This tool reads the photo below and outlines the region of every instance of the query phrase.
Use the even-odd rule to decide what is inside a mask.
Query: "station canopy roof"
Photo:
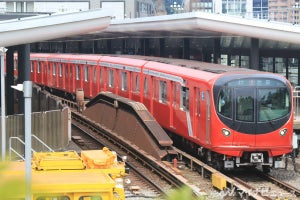
[[[265,49],[300,49],[300,25],[272,21],[219,14],[215,14],[202,12],[196,12],[192,13],[188,13],[139,18],[119,20],[112,20],[109,27],[100,32],[72,37],[62,39],[65,40],[77,40],[106,39],[129,38],[201,38],[205,39],[216,38],[221,38],[221,47],[244,48],[249,48],[251,43],[251,38],[256,38],[260,39],[260,48]]]
[[[73,12],[69,13],[40,15],[31,17],[27,17],[0,21],[0,47],[5,47],[23,44],[25,44],[66,37],[85,34],[91,32],[100,31],[108,27],[110,23],[111,19],[110,15],[107,11],[99,10],[90,10],[92,11]]]
[[[261,49],[290,50],[300,50],[300,25],[258,19],[201,12],[186,13],[120,20],[110,20],[109,12],[95,10],[93,11],[86,11],[70,14],[41,16],[20,18],[13,20],[0,21],[0,36],[1,46],[14,45],[25,43],[41,42],[46,41],[71,41],[131,38],[197,38],[208,39],[220,38],[221,43],[221,47],[230,48],[249,48],[251,45],[251,38],[257,38],[261,40],[259,44]],[[25,32],[22,28],[27,30],[32,29],[32,33]],[[36,30],[47,30],[46,32],[41,32]],[[62,25],[69,24],[68,28]],[[94,28],[87,28],[92,26]]]

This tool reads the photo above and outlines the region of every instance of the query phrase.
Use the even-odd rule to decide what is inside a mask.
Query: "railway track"
[[[165,193],[164,191],[153,181],[148,177],[144,175],[148,172],[140,169],[142,168],[136,162],[132,163],[133,159],[131,157],[127,157],[126,165],[130,170],[130,172],[125,183],[127,183],[125,186],[126,198],[140,197],[151,198],[149,197],[157,198]],[[103,139],[99,140],[97,135],[95,138],[94,135],[89,132],[85,131],[79,126],[74,123],[72,129],[72,139],[82,150],[91,149],[97,149],[102,148],[105,146],[111,148],[109,149],[114,150],[115,146],[104,140]],[[118,159],[122,159],[122,156],[119,155],[127,153],[117,148],[118,152]],[[146,189],[149,191],[148,194],[141,194],[140,190],[144,190]]]
[[[274,199],[278,200],[282,199],[289,200],[295,200],[300,198],[300,189],[297,188],[283,181],[268,174],[266,174],[259,170],[255,169],[250,170],[243,169],[241,170],[236,170],[222,175],[226,181],[226,189],[220,192],[212,191],[211,197],[226,198],[224,197],[235,199]],[[209,166],[190,155],[178,149],[175,149],[179,154],[182,160],[190,171],[196,171],[203,178],[210,178],[213,173],[221,174],[222,173]],[[200,187],[202,185],[197,185]]]
[[[165,166],[160,163],[144,152],[140,152],[134,145],[130,147],[123,142],[119,139],[111,135],[104,130],[101,130],[88,122],[88,120],[83,117],[79,114],[73,111],[72,116],[72,122],[73,126],[80,130],[80,132],[84,132],[88,137],[83,138],[84,144],[81,140],[81,146],[91,148],[92,146],[97,147],[105,146],[114,151],[118,152],[119,155],[127,156],[127,160],[126,164],[130,169],[130,175],[128,178],[132,181],[127,186],[126,190],[132,193],[129,197],[135,197],[140,196],[148,198],[158,198],[164,196],[167,192],[173,188],[181,187],[184,183],[169,172],[165,170]],[[147,194],[141,194],[140,191],[147,191]],[[96,143],[99,145],[92,145],[92,139]]]
[[[76,105],[69,102],[65,102],[73,109],[72,114],[72,123],[77,127],[89,135],[89,137],[99,141],[106,141],[101,145],[106,146],[122,155],[128,156],[128,165],[133,164],[130,167],[133,181],[129,184],[127,189],[128,193],[128,197],[136,198],[137,194],[146,197],[144,198],[161,197],[168,191],[186,185],[192,187],[195,194],[205,192],[207,193],[208,199],[212,198],[241,199],[277,199],[281,197],[291,200],[295,199],[299,199],[299,189],[293,187],[281,181],[274,178],[264,178],[259,181],[265,184],[276,181],[273,185],[279,185],[278,188],[282,187],[284,188],[276,197],[273,195],[267,195],[265,188],[269,188],[269,191],[277,191],[279,190],[269,187],[260,187],[261,191],[257,190],[257,180],[252,182],[240,177],[222,175],[226,181],[226,189],[219,191],[215,190],[211,185],[210,179],[213,173],[221,174],[221,173],[195,158],[178,149],[175,148],[179,156],[179,166],[180,170],[176,170],[171,173],[172,167],[166,165],[152,158],[144,152],[139,151],[137,147],[129,142],[124,142],[123,139],[113,134],[107,133],[103,127],[102,128],[80,115],[80,113],[76,112]],[[83,145],[89,148],[94,148],[93,145],[88,142]],[[146,180],[142,183],[139,182],[142,176]],[[141,194],[141,191],[147,191],[146,194]],[[135,168],[137,172],[132,173]],[[185,174],[179,177],[178,174]],[[87,139],[82,139],[85,141],[90,141]],[[153,188],[147,190],[143,188]],[[99,148],[96,144],[95,148]],[[193,181],[196,177],[200,177]],[[199,188],[203,189],[201,192]]]
[[[262,196],[266,199],[299,199],[300,197],[300,190],[289,184],[283,181],[262,172],[256,169],[249,169],[251,170],[247,170],[247,174],[245,174],[243,170],[242,172],[236,171],[229,174],[227,175],[240,183],[245,185],[249,188],[249,192],[256,193]]]

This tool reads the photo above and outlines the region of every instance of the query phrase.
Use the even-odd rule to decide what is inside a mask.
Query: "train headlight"
[[[279,131],[280,136],[282,136],[286,135],[287,131],[287,129],[285,128]]]
[[[222,134],[227,137],[230,136],[231,133],[230,130],[223,128],[222,130]]]

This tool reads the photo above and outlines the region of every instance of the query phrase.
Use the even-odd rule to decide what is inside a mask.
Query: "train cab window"
[[[237,117],[236,115],[237,120],[251,122],[255,121],[254,120],[254,99],[252,95],[249,95],[249,92],[244,91],[246,92],[243,95],[240,91],[240,95],[236,97],[236,105]]]
[[[167,101],[167,85],[166,81],[159,81],[159,102],[164,103],[168,102]]]
[[[37,197],[36,200],[69,200],[71,199],[67,196],[39,196],[41,197]]]
[[[261,122],[277,119],[284,116],[289,113],[290,107],[289,96],[288,92],[286,88],[261,88],[263,89],[258,89],[258,96],[259,104],[258,109],[259,107],[258,114],[258,121]]]
[[[114,71],[113,70],[109,70],[108,83],[109,87],[114,87]]]
[[[148,81],[146,76],[144,79],[144,96],[148,96]]]
[[[219,96],[218,95],[217,105],[218,113],[219,113],[224,116],[230,118],[232,118],[232,103],[231,94],[231,90],[227,88],[225,88],[221,90]]]
[[[89,72],[88,68],[89,70],[88,66],[84,66],[84,81],[87,82],[88,82],[89,78]]]
[[[54,62],[52,65],[53,70],[52,68],[53,72],[53,75],[56,75],[56,64]]]
[[[59,77],[62,77],[62,63],[59,63]]]
[[[97,195],[93,196],[82,196],[78,199],[81,200],[102,200],[102,197],[100,196],[95,196]]]
[[[180,108],[184,110],[189,110],[189,88],[185,87],[181,87],[181,93],[180,104]]]
[[[127,89],[127,72],[121,72],[121,81],[122,79],[121,84],[122,84],[121,87],[123,91],[126,91]]]
[[[80,66],[78,65],[76,65],[76,80],[79,80],[80,78]]]

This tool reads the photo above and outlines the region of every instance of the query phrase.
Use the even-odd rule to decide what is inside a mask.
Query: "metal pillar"
[[[160,38],[159,41],[159,57],[164,57],[165,53],[165,39],[164,38]]]
[[[1,65],[1,126],[1,132],[2,150],[2,161],[4,161],[6,157],[6,130],[5,113],[5,85],[4,64],[4,57],[7,50],[6,48],[2,47],[0,47]]]
[[[93,40],[93,54],[97,54],[99,52],[98,47],[98,41],[97,40]]]
[[[145,38],[144,41],[144,47],[143,45],[144,50],[144,54],[145,56],[149,56],[150,54],[150,42],[148,38]]]
[[[250,56],[250,69],[260,70],[259,69],[259,39],[253,38],[251,38]]]
[[[31,150],[31,108],[32,88],[32,82],[30,81],[24,81],[23,85],[24,99],[25,110],[24,114],[25,122],[24,120],[25,126],[25,165],[26,171],[25,169],[26,177],[26,200],[30,200],[32,199],[31,194],[31,189],[32,191],[31,184],[31,179],[32,181],[31,174],[32,169],[31,164],[32,157]]]
[[[214,41],[213,57],[214,64],[215,63],[216,63],[220,64],[221,62],[221,55],[220,38],[215,38]]]
[[[23,107],[24,111],[24,118],[25,134],[24,132],[25,138],[25,167],[26,189],[26,200],[31,200],[32,198],[31,196],[32,192],[31,183],[32,177],[31,179],[32,174],[31,159],[32,161],[31,146],[32,146],[31,141],[31,115],[32,109],[31,105],[32,91],[32,83],[30,80],[30,45],[28,44],[24,44],[26,45],[22,45],[18,46],[18,59],[20,59],[18,62],[18,69],[22,71],[21,75],[19,71],[18,73],[18,81],[20,84],[22,80],[23,82],[23,86],[21,89],[16,88],[24,93],[24,103]]]
[[[112,53],[112,41],[113,40],[109,39],[107,41],[107,53],[110,54]]]
[[[188,38],[184,38],[183,41],[183,56],[182,54],[183,58],[184,59],[190,59],[190,39]]]
[[[7,115],[13,115],[14,113],[14,107],[15,99],[14,90],[10,87],[15,84],[14,81],[14,55],[15,47],[11,46],[12,47],[8,47],[8,51],[6,53],[6,92],[6,98],[7,106],[6,104],[7,111],[6,109]]]

